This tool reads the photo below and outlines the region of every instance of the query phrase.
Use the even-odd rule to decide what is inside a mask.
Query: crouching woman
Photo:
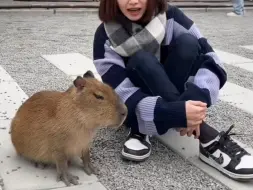
[[[181,135],[195,136],[199,141],[200,151],[199,155],[201,160],[235,179],[253,179],[253,157],[230,138],[231,127],[226,131],[219,132],[204,121],[207,108],[217,102],[219,91],[225,84],[227,77],[223,64],[210,45],[192,20],[176,7],[167,5],[167,0],[101,0],[99,10],[99,17],[102,22],[96,30],[94,38],[93,57],[95,65],[104,82],[112,86],[127,106],[129,113],[125,123],[130,130],[123,147],[122,152],[123,157],[130,160],[142,161],[150,157],[151,149],[150,136],[164,134],[171,128],[177,129]]]

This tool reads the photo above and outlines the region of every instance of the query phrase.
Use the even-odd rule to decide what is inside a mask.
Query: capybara
[[[112,127],[116,128],[121,126],[126,118],[128,111],[126,106],[121,100],[114,90],[108,85],[96,79],[91,71],[87,71],[83,76],[77,76],[72,85],[64,92],[54,91],[41,91],[34,94],[21,105],[11,123],[11,139],[16,151],[18,155],[38,163],[49,164],[55,164],[57,171],[57,181],[63,181],[67,186],[79,184],[78,177],[68,172],[68,161],[77,156],[82,159],[84,171],[90,176],[95,170],[90,161],[90,145],[93,139],[97,129],[101,128]]]

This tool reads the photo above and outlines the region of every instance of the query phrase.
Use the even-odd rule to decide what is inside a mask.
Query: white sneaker
[[[149,136],[147,135],[139,134],[135,134],[130,132],[124,144],[124,146],[122,150],[122,157],[125,159],[135,161],[143,161],[149,157],[151,153],[151,144],[149,140]]]
[[[244,15],[245,14],[240,15],[235,13],[236,12],[231,12],[227,13],[227,16],[236,17],[243,17]]]
[[[231,136],[230,132],[234,126],[232,125],[226,132],[222,132],[213,140],[205,144],[200,143],[200,152],[199,157],[202,161],[211,166],[215,168],[222,173],[227,176],[235,180],[240,180],[238,181],[244,180],[244,181],[253,179],[253,156],[235,142],[229,137]]]

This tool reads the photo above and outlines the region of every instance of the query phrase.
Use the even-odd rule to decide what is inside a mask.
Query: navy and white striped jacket
[[[141,133],[151,135],[160,135],[165,133],[169,128],[180,127],[186,127],[187,125],[184,101],[174,102],[167,102],[159,96],[151,96],[144,93],[130,81],[126,74],[125,67],[124,58],[119,55],[110,48],[110,43],[106,34],[103,23],[101,23],[95,32],[93,48],[93,57],[95,66],[103,81],[113,87],[117,93],[127,106],[129,111],[128,118],[130,125],[131,128],[136,127]],[[193,21],[184,14],[181,10],[174,6],[169,6],[167,13],[167,19],[166,34],[161,48],[170,46],[172,39],[184,33],[189,33],[197,38],[204,54],[208,55],[208,59],[203,64],[194,77],[192,88],[190,86],[185,96],[188,99],[200,100],[207,103],[208,107],[217,102],[219,91],[223,86],[227,80],[227,76],[223,64],[206,39],[201,33]]]

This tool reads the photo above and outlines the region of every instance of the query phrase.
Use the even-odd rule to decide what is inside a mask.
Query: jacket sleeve
[[[227,75],[225,70],[224,65],[207,40],[201,33],[196,24],[179,9],[177,7],[173,7],[174,29],[173,30],[174,36],[177,36],[185,32],[189,33],[196,37],[201,47],[201,53],[202,65],[196,74],[193,81],[186,84],[187,89],[182,95],[181,99],[187,100],[188,99],[195,100],[199,100],[207,103],[208,107],[216,103],[218,99],[219,91],[224,85],[227,80]]]
[[[128,109],[128,116],[127,120],[130,121],[130,125],[137,125],[130,128],[137,127],[139,132],[150,135],[160,135],[166,133],[169,128],[182,127],[186,127],[185,101],[171,102],[167,102],[158,96],[150,96],[142,92],[141,89],[133,85],[133,84],[127,76],[123,59],[115,52],[110,48],[110,44],[104,28],[103,24],[101,24],[95,33],[93,48],[93,57],[95,66],[98,72],[101,77],[103,82],[108,84],[114,89],[121,99],[126,105]]]

